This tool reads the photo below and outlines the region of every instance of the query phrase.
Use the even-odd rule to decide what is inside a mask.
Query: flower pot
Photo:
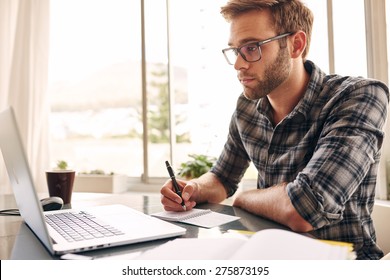
[[[110,175],[90,174],[78,174],[75,178],[73,192],[84,192],[107,193],[122,193],[127,191],[127,176],[119,174]]]

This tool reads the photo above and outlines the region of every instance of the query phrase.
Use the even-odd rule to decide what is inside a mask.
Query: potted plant
[[[192,159],[181,164],[177,174],[180,177],[187,179],[187,180],[200,177],[203,174],[209,171],[215,162],[217,158],[201,154],[191,154],[187,155]]]
[[[127,175],[117,174],[113,172],[107,173],[101,169],[95,169],[95,170],[80,172],[76,175],[74,186],[74,191],[79,192],[84,192],[107,193],[122,193],[127,191]]]
[[[59,170],[67,170],[68,168],[68,163],[66,161],[62,160],[58,160],[57,162],[56,169]]]

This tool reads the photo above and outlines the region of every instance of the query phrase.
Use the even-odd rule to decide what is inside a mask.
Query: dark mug
[[[70,204],[72,195],[73,187],[75,176],[75,171],[69,170],[55,170],[51,171],[46,171],[46,178],[48,186],[49,194],[51,196],[55,196],[59,197],[63,199],[64,204]]]

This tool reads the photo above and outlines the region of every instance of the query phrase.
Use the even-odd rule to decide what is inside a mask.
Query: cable
[[[3,210],[0,210],[0,216],[20,216],[20,214],[19,209],[7,209]]]

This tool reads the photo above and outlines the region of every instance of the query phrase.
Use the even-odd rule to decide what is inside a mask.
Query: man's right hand
[[[169,178],[161,188],[160,193],[162,194],[161,201],[166,211],[184,211],[181,203],[183,198],[187,210],[191,210],[196,204],[195,198],[197,189],[196,183],[190,181],[176,180],[182,193],[182,198],[177,194],[175,193],[172,182]]]

